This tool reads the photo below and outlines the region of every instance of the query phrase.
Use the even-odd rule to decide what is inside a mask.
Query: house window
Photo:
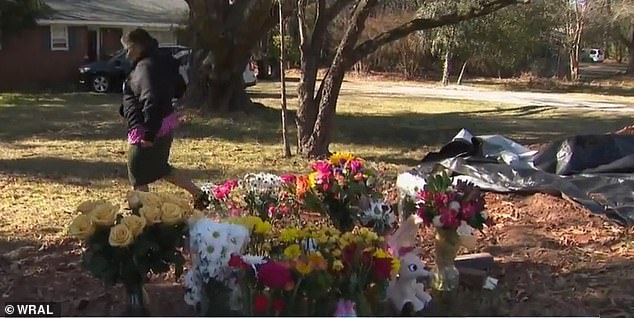
[[[51,25],[50,28],[51,50],[54,51],[68,51],[69,46],[68,33],[68,27],[61,25]]]

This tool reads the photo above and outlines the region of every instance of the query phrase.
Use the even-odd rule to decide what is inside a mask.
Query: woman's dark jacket
[[[132,70],[123,86],[123,98],[120,113],[126,120],[129,131],[135,128],[142,128],[145,132],[142,140],[153,141],[161,127],[163,119],[175,111],[171,99],[183,97],[185,83],[179,73],[179,62],[168,53],[161,53],[157,46],[153,46],[137,61],[133,63]]]

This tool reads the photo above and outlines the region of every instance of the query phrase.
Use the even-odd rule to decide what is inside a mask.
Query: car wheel
[[[93,77],[91,82],[93,90],[96,92],[100,93],[104,93],[108,92],[109,88],[110,81],[109,80],[106,76],[102,75],[97,75]]]

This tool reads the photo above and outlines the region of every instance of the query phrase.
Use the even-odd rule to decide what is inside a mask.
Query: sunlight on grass
[[[78,203],[86,199],[100,197],[121,204],[127,190],[125,129],[118,112],[119,97],[115,95],[98,95],[87,93],[66,94],[0,94],[0,144],[3,150],[0,156],[0,234],[11,240],[24,239],[58,239],[63,235]],[[502,134],[526,143],[538,142],[577,132],[606,132],[622,126],[630,120],[610,113],[562,111],[551,107],[520,107],[512,105],[453,100],[433,99],[381,94],[380,86],[372,94],[355,91],[355,84],[346,84],[339,101],[334,140],[330,150],[348,150],[388,167],[392,177],[401,169],[415,165],[428,151],[437,149],[464,127],[478,134]],[[299,157],[282,158],[279,107],[279,85],[275,83],[261,83],[251,89],[254,100],[266,106],[245,114],[235,114],[203,119],[187,112],[187,123],[178,131],[171,158],[172,164],[199,182],[237,177],[247,172],[262,171],[277,173],[305,171],[309,162]],[[297,104],[292,84],[289,90],[290,124]],[[176,192],[180,191],[164,183],[158,183],[157,189]],[[293,150],[296,131],[291,123],[290,133]]]

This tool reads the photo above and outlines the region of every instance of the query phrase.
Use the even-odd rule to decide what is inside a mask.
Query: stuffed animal
[[[357,317],[355,307],[355,303],[349,300],[340,299],[337,304],[336,310],[334,316],[335,317]]]
[[[403,313],[404,310],[413,311],[410,315],[419,312],[425,308],[431,301],[431,297],[425,290],[424,284],[416,282],[420,278],[428,278],[431,274],[420,257],[423,252],[419,249],[414,247],[418,226],[422,221],[417,215],[411,215],[392,236],[388,240],[392,253],[400,259],[400,269],[398,275],[389,285],[387,291],[387,297],[398,312]]]

